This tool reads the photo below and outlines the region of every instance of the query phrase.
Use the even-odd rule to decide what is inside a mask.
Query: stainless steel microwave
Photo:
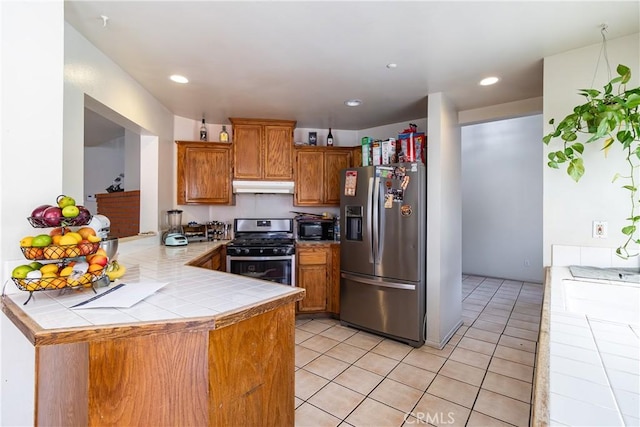
[[[297,236],[298,240],[334,240],[334,220],[327,220],[319,219],[317,220],[299,220],[297,223]]]

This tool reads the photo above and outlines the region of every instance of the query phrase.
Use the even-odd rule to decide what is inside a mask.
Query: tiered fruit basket
[[[108,261],[106,254],[100,247],[100,240],[93,229],[84,226],[89,224],[92,217],[85,207],[83,213],[73,217],[57,215],[58,211],[68,213],[69,209],[65,211],[60,208],[44,205],[34,210],[28,221],[35,229],[54,228],[49,233],[26,237],[21,240],[20,247],[23,255],[30,263],[16,267],[12,274],[12,280],[20,290],[31,292],[25,304],[29,303],[35,291],[90,288],[95,292],[94,284],[102,278],[108,280],[104,268]],[[74,200],[65,196],[58,196],[57,203],[61,206],[60,201],[64,198],[72,200],[72,207],[76,208]],[[69,226],[79,226],[80,230],[74,231]]]

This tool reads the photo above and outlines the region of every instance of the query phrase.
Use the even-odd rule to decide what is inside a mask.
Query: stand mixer
[[[184,234],[184,231],[182,225],[182,210],[169,210],[167,213],[167,217],[169,228],[162,236],[162,241],[165,246],[183,246],[188,244],[188,240]]]

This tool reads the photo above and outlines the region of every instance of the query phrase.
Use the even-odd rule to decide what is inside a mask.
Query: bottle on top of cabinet
[[[207,127],[205,123],[205,119],[203,116],[202,121],[202,123],[200,129],[200,141],[208,141],[208,134]]]
[[[329,132],[327,138],[327,146],[333,146],[333,138],[331,130],[331,128],[329,128]]]
[[[219,135],[219,142],[225,142],[223,143],[229,142],[229,135],[226,129],[226,126],[224,125],[223,124],[222,129]]]

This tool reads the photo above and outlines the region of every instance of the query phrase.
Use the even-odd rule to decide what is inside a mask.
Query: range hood
[[[234,180],[232,183],[233,193],[247,193],[286,194],[294,194],[294,181],[244,181]]]

